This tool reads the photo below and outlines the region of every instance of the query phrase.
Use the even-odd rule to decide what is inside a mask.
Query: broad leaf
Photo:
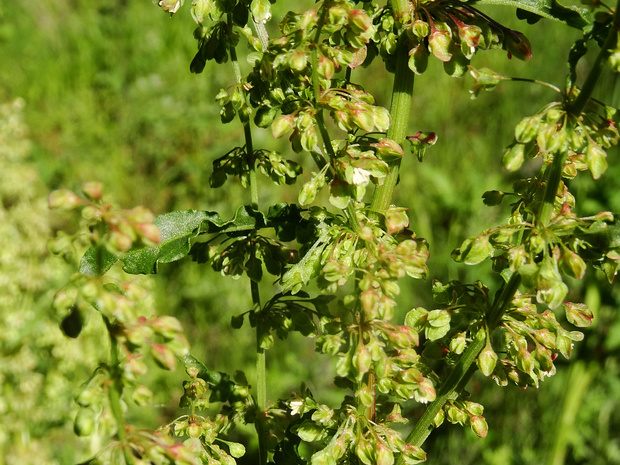
[[[200,232],[200,226],[205,222],[219,219],[218,215],[213,213],[193,210],[177,211],[155,217],[154,224],[161,230],[161,240],[155,247],[145,248],[130,252],[121,258],[124,264],[124,270],[131,274],[143,274],[156,273],[158,263],[167,263],[178,260],[188,254],[190,249],[190,239]]]
[[[104,246],[101,245],[97,246],[93,246],[86,251],[80,262],[79,273],[88,276],[101,276],[107,272],[118,259],[115,255],[109,252]]]
[[[568,7],[561,4],[555,0],[473,0],[470,4],[493,5],[502,5],[526,11],[545,18],[554,20],[575,28],[582,30],[587,30],[594,21],[591,15],[586,9],[575,7]]]

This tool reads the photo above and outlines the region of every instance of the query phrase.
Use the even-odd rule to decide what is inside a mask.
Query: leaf
[[[95,245],[88,249],[85,253],[80,262],[79,273],[88,276],[101,276],[105,274],[118,259],[115,255],[110,252],[102,245]]]
[[[582,30],[586,30],[592,25],[593,21],[592,14],[585,9],[573,6],[568,7],[561,4],[555,0],[472,0],[470,4],[491,5],[500,5],[515,8],[529,12],[551,20],[557,21],[572,27]]]
[[[283,293],[290,291],[294,294],[300,291],[301,287],[309,282],[310,279],[316,275],[317,269],[320,265],[321,253],[329,241],[330,235],[330,228],[323,228],[318,238],[313,245],[299,262],[294,265],[283,275],[281,283]]]
[[[474,265],[481,262],[493,254],[494,248],[492,244],[490,243],[487,235],[481,235],[483,236],[471,237],[465,240],[460,248],[456,249],[451,253],[454,260],[463,262],[468,265]]]
[[[97,247],[92,247],[85,253],[80,266],[80,272],[89,275],[103,275],[119,258],[124,264],[124,271],[131,274],[147,274],[156,273],[159,263],[169,263],[185,257],[190,252],[190,240],[200,234],[225,233],[231,235],[236,235],[265,227],[267,222],[263,213],[248,206],[242,206],[237,210],[233,219],[226,221],[214,212],[191,210],[173,212],[157,216],[153,222],[161,232],[161,241],[154,247],[143,248],[131,251],[121,256],[117,257],[103,249],[99,264],[97,264]]]
[[[131,274],[148,274],[157,272],[158,263],[168,263],[180,259],[189,253],[190,247],[190,239],[198,235],[200,225],[211,217],[220,217],[216,214],[193,210],[177,211],[155,217],[154,224],[161,230],[161,241],[153,248],[144,248],[130,252],[120,259],[124,262],[124,270]]]

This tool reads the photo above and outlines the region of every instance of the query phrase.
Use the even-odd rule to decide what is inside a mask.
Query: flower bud
[[[303,14],[301,16],[297,23],[298,28],[304,32],[308,32],[311,28],[315,27],[318,22],[318,15],[316,10],[312,9],[308,10]]]
[[[449,30],[440,30],[436,28],[432,28],[435,29],[431,33],[428,40],[429,51],[437,58],[443,62],[447,62],[451,60],[452,56],[451,48],[453,43],[451,33]]]
[[[572,324],[579,327],[587,327],[591,325],[594,316],[592,312],[586,304],[580,303],[564,302],[564,306],[566,314],[567,320]]]
[[[412,33],[417,37],[421,39],[428,36],[430,32],[429,24],[425,21],[419,19],[414,21],[411,27]]]
[[[154,331],[165,339],[170,340],[174,338],[178,334],[183,332],[183,329],[179,320],[171,316],[164,315],[155,319],[151,326]]]
[[[151,353],[157,365],[164,369],[168,370],[173,371],[176,366],[176,358],[174,354],[171,349],[164,345],[152,343],[151,346]]]
[[[376,445],[377,452],[377,456],[376,465],[394,465],[394,458],[392,450],[386,445],[383,441],[379,440]]]
[[[51,193],[48,197],[48,205],[50,209],[56,209],[71,210],[76,208],[85,204],[86,202],[78,196],[72,192],[68,190],[56,190]]]
[[[153,398],[153,392],[144,385],[137,386],[132,395],[132,400],[139,406],[143,406],[147,405],[151,403]]]
[[[157,226],[152,223],[138,223],[137,227],[140,235],[143,241],[149,245],[153,245],[158,244],[161,240],[161,232]]]
[[[582,258],[577,254],[570,250],[565,250],[561,257],[560,264],[561,268],[566,274],[577,279],[582,279],[585,273],[586,269],[586,264]]]
[[[369,441],[365,437],[360,437],[357,442],[355,452],[360,461],[365,464],[371,464],[376,463],[376,453],[375,446]]]
[[[335,67],[333,61],[321,55],[318,62],[318,71],[320,75],[327,79],[331,79],[334,75],[335,71]]]
[[[594,179],[598,179],[606,170],[608,165],[606,158],[606,153],[601,147],[601,146],[595,143],[590,143],[587,148],[586,155],[586,163]]]
[[[523,163],[524,159],[524,155],[525,149],[524,145],[520,143],[514,143],[506,149],[502,158],[502,163],[507,170],[511,171],[515,171],[520,168]]]
[[[357,369],[360,373],[366,373],[370,370],[372,363],[372,358],[370,352],[364,344],[358,344],[356,352],[354,357]]]
[[[291,69],[301,72],[306,68],[308,60],[307,53],[302,50],[297,49],[293,53],[289,55],[288,59],[288,63]]]
[[[389,112],[386,108],[375,106],[372,109],[372,116],[374,125],[377,131],[382,132],[386,132],[389,127],[391,122]]]
[[[103,183],[99,182],[87,182],[82,186],[82,190],[86,196],[93,200],[100,200],[102,196]]]
[[[197,438],[201,436],[202,436],[203,431],[201,425],[193,422],[188,425],[187,430],[187,435],[192,438]]]
[[[78,412],[74,421],[74,430],[75,434],[81,437],[90,436],[94,431],[96,423],[95,420],[95,412],[89,408],[81,408]]]
[[[528,39],[521,33],[517,31],[506,29],[504,32],[504,38],[503,47],[508,53],[509,59],[512,55],[521,60],[529,60],[532,56],[531,46]]]
[[[178,11],[178,10],[181,6],[183,2],[183,0],[161,0],[157,3],[163,10],[171,14],[172,15]]]
[[[291,115],[282,115],[275,119],[272,125],[272,133],[274,138],[279,138],[294,128],[295,124],[295,118]]]
[[[113,250],[123,252],[128,250],[132,247],[133,243],[132,239],[129,235],[122,233],[118,231],[113,231],[109,237],[109,244]]]
[[[250,8],[253,18],[256,23],[265,23],[271,19],[271,5],[269,0],[252,0]]]
[[[374,131],[374,121],[373,114],[371,109],[366,107],[362,107],[360,108],[355,108],[350,111],[353,121],[358,127],[368,132]]]
[[[470,422],[471,428],[474,433],[481,438],[485,438],[488,433],[488,425],[484,417],[478,415],[470,416]]]
[[[137,356],[132,356],[128,362],[127,367],[133,375],[140,376],[144,375],[148,372],[148,368],[146,364],[141,359],[142,355]]]
[[[348,17],[347,11],[345,8],[337,6],[330,6],[328,13],[328,19],[330,24],[344,24]]]
[[[495,351],[494,351],[488,342],[485,347],[480,353],[478,357],[477,364],[484,376],[490,376],[493,372],[497,363],[498,357]]]

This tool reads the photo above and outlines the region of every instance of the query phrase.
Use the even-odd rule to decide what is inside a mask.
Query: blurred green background
[[[102,332],[94,313],[86,332],[76,341],[64,338],[50,309],[53,295],[75,271],[67,263],[47,253],[47,243],[57,230],[77,228],[71,218],[47,212],[46,196],[58,187],[77,190],[84,181],[103,181],[107,198],[125,209],[142,204],[156,213],[188,208],[218,211],[227,218],[248,195],[236,183],[215,191],[208,184],[212,161],[243,142],[239,124],[220,125],[215,93],[233,83],[232,67],[209,64],[202,75],[189,74],[189,64],[196,50],[188,4],[172,19],[149,1],[103,0],[16,0],[0,3],[0,332],[0,464],[69,464],[84,459],[100,445],[94,440],[75,438],[71,428],[76,409],[72,397],[107,352],[101,349]],[[430,464],[620,464],[620,324],[618,316],[619,290],[593,272],[574,284],[572,298],[587,301],[597,316],[569,364],[559,360],[557,374],[538,389],[499,388],[484,378],[475,378],[470,387],[474,400],[483,403],[491,431],[484,441],[459,427],[442,426],[426,443]],[[468,96],[469,79],[450,79],[436,62],[425,75],[417,78],[411,131],[437,131],[439,139],[422,164],[412,158],[405,159],[395,203],[409,207],[413,231],[431,242],[431,279],[495,282],[487,263],[471,268],[451,262],[450,253],[465,238],[502,220],[508,207],[485,208],[480,196],[489,189],[509,190],[514,176],[501,169],[502,150],[511,141],[514,125],[555,97],[547,87],[511,82],[473,101]],[[186,260],[161,267],[160,275],[139,279],[151,292],[150,306],[159,313],[177,316],[185,325],[194,353],[212,368],[229,372],[241,368],[253,379],[253,335],[250,328],[232,331],[229,318],[250,308],[249,288]],[[517,20],[512,12],[490,7],[484,11],[528,35],[535,57],[527,63],[506,59],[505,52],[493,51],[476,56],[472,64],[508,75],[535,78],[564,86],[568,48],[580,34],[550,21],[531,26]],[[268,352],[269,398],[287,397],[304,379],[320,401],[338,401],[332,389],[333,361],[315,354],[312,342],[293,336]],[[599,183],[585,179],[573,184],[581,214],[595,213],[603,209],[620,213],[620,165],[616,148],[609,153],[610,169]],[[149,385],[155,393],[156,408],[130,409],[132,422],[151,429],[174,418],[183,375],[152,372]],[[379,61],[353,75],[385,106],[389,106],[390,78]],[[413,306],[432,306],[429,281],[402,284],[401,316]],[[266,181],[261,186],[262,205],[295,200],[294,191],[273,190]],[[605,75],[599,97],[617,106],[619,102],[613,77]],[[255,146],[286,149],[272,140],[268,132],[255,130]],[[308,176],[312,168],[307,160],[301,160]]]

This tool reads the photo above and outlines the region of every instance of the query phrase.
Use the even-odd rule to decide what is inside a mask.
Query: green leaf
[[[145,248],[130,252],[120,259],[124,262],[124,270],[131,274],[143,274],[156,273],[158,264],[171,262],[182,258],[190,252],[190,239],[198,235],[200,225],[210,217],[208,212],[189,210],[173,212],[155,217],[154,224],[161,230],[161,241],[155,247]],[[215,213],[210,215],[217,216]]]
[[[80,262],[79,273],[88,276],[101,276],[105,274],[118,259],[115,255],[110,252],[102,245],[95,245],[88,249],[85,253]]]
[[[573,6],[568,7],[561,4],[555,0],[472,0],[469,4],[492,5],[501,5],[527,11],[548,19],[554,20],[575,28],[582,30],[587,30],[593,22],[592,14],[585,9]]]
[[[453,251],[452,256],[455,261],[463,261],[465,264],[472,265],[478,264],[493,254],[494,248],[492,244],[490,243],[487,234],[475,237],[471,237],[465,240],[460,248]]]
[[[217,213],[193,210],[177,211],[157,216],[153,222],[161,232],[161,241],[154,247],[144,248],[132,251],[120,257],[113,257],[110,253],[104,255],[103,265],[96,267],[96,250],[89,249],[82,260],[81,268],[87,273],[94,273],[98,270],[105,272],[119,258],[124,264],[124,271],[131,274],[145,274],[156,273],[159,263],[169,263],[185,257],[190,251],[190,240],[200,234],[225,233],[232,235],[240,234],[265,227],[267,221],[263,213],[248,206],[242,206],[237,210],[232,220],[224,221]]]
[[[283,293],[290,291],[294,294],[301,290],[302,285],[307,284],[311,278],[315,276],[320,266],[321,255],[330,238],[330,228],[323,228],[317,240],[300,261],[294,265],[283,275],[281,283]]]

